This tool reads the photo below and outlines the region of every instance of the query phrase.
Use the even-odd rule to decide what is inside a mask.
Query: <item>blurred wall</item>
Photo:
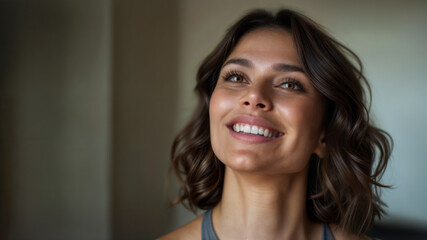
[[[427,21],[427,1],[370,1],[366,0],[358,1],[275,0],[269,1],[253,0],[215,1],[181,0],[180,5],[180,20],[179,63],[180,75],[178,128],[182,126],[189,117],[188,110],[195,106],[195,96],[191,93],[195,83],[194,79],[198,66],[224,35],[226,29],[247,11],[254,8],[275,9],[285,7],[301,11],[321,24],[333,35],[357,53],[364,64],[366,75],[373,89],[372,110],[376,124],[391,134],[395,141],[395,147],[390,165],[384,177],[384,183],[394,185],[393,189],[384,191],[383,197],[388,206],[388,215],[383,219],[386,223],[412,226],[427,229],[427,208],[425,204],[427,197],[427,178],[425,174],[427,167],[427,158],[424,152],[427,141],[427,112],[425,106],[427,99],[425,69],[427,69],[427,29],[424,25]],[[195,217],[182,207],[176,207],[173,227],[177,227]]]
[[[152,239],[168,231],[172,219],[166,195],[166,176],[169,163],[169,151],[174,133],[178,80],[178,14],[177,1],[121,1],[100,0],[92,1],[58,0],[22,1],[1,1],[1,16],[1,140],[1,239]]]
[[[111,96],[111,8],[108,0],[77,1],[73,0],[54,0],[24,1],[2,1],[0,7],[0,74],[1,167],[1,239],[56,239],[109,239],[110,233],[110,184]]]
[[[112,215],[114,239],[153,239],[162,235],[169,230],[172,218],[172,209],[168,208],[165,188],[166,176],[169,163],[169,153],[174,131],[175,116],[177,109],[177,89],[179,85],[178,74],[178,28],[179,24],[177,2],[168,0],[150,1],[130,1],[116,0],[113,5],[114,13],[114,24],[113,125],[113,204]]]

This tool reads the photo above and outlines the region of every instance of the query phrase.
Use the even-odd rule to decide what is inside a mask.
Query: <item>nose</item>
[[[247,92],[240,100],[240,105],[244,108],[254,111],[269,111],[271,110],[273,105],[271,99],[269,92],[265,89],[263,89],[259,87],[252,86],[251,88],[247,90]]]

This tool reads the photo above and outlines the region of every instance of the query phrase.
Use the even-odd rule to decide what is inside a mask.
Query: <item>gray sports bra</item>
[[[211,218],[212,213],[212,209],[211,209],[206,212],[205,213],[202,220],[202,240],[218,240],[218,239],[214,231],[212,223],[212,216]],[[321,240],[334,240],[334,238],[332,234],[328,225],[329,224],[323,223],[322,226],[322,235]]]

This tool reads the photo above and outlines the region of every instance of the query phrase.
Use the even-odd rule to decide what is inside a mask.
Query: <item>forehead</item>
[[[253,61],[262,61],[266,60],[278,62],[292,63],[300,66],[295,45],[291,34],[283,29],[275,28],[262,28],[250,32],[244,35],[239,41],[228,58],[243,57],[249,58]]]

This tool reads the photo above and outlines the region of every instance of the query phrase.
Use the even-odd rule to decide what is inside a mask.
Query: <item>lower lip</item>
[[[281,137],[274,138],[261,136],[259,135],[246,134],[242,133],[238,133],[234,131],[230,128],[228,128],[229,131],[232,136],[237,139],[248,143],[264,143],[273,141],[279,138]]]

